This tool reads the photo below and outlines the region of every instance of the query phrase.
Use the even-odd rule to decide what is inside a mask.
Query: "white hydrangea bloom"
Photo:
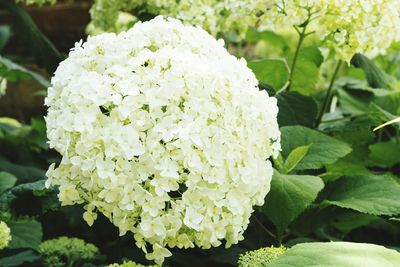
[[[131,29],[118,35],[110,33],[89,37],[87,42],[77,44],[65,61],[61,63],[54,76],[45,102],[49,109],[46,119],[50,146],[64,156],[59,166],[52,165],[47,174],[47,185],[59,185],[59,198],[63,205],[85,203],[84,219],[91,225],[96,218],[96,213],[101,212],[119,228],[121,235],[132,231],[138,246],[146,252],[148,258],[160,263],[172,253],[165,247],[187,248],[197,246],[203,248],[218,246],[225,240],[226,247],[241,241],[254,205],[262,205],[269,190],[272,173],[271,163],[266,159],[277,154],[280,149],[280,134],[276,119],[278,110],[275,98],[269,97],[265,91],[259,91],[256,79],[243,58],[239,60],[227,52],[222,41],[218,41],[201,29],[184,25],[177,20],[158,17],[148,22],[138,23]]]
[[[393,42],[400,40],[400,0],[287,0],[275,0],[276,4],[268,12],[265,16],[269,18],[264,24],[270,27],[277,29],[284,25],[289,26],[295,25],[299,26],[305,23],[310,15],[312,19],[309,26],[321,39],[325,41],[324,46],[331,48],[336,52],[336,58],[344,61],[349,62],[355,53],[362,53],[368,56],[373,57],[380,54],[384,54]]]

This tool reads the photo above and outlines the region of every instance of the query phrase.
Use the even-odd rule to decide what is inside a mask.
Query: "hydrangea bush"
[[[399,1],[391,0],[292,0],[236,1],[96,0],[91,10],[92,21],[86,28],[90,34],[101,34],[78,43],[71,51],[58,51],[56,46],[65,44],[84,28],[74,29],[67,25],[69,37],[59,34],[54,46],[39,29],[52,29],[55,15],[72,9],[68,19],[73,19],[87,9],[87,4],[80,1],[59,1],[61,6],[47,6],[41,10],[40,27],[29,16],[49,0],[0,0],[1,17],[10,18],[0,24],[0,90],[7,85],[7,96],[0,101],[0,266],[134,267],[157,266],[169,267],[286,266],[397,267],[400,260],[399,246],[400,228],[400,86]],[[40,87],[34,98],[45,97],[48,112],[44,120],[44,108],[32,106],[24,100]],[[45,69],[41,76],[35,71],[39,67]]]
[[[190,1],[180,1],[174,0],[162,1],[120,0],[116,1],[102,0],[97,0],[93,6],[91,12],[93,22],[97,27],[106,31],[118,30],[115,26],[119,11],[131,11],[139,8],[153,14],[158,14],[174,17],[182,20],[186,23],[202,27],[214,35],[219,33],[233,31],[243,37],[250,27],[257,27],[270,28],[279,31],[282,27],[293,26],[308,27],[323,41],[322,45],[335,51],[337,59],[349,62],[354,54],[363,53],[372,56],[383,55],[393,42],[400,40],[400,2],[396,0],[373,0],[359,1],[337,0],[261,0],[241,1],[221,0],[206,1],[202,0]]]
[[[177,20],[158,17],[148,22],[136,24],[131,30],[116,35],[111,33],[89,38],[85,44],[78,43],[65,61],[61,63],[53,78],[46,102],[49,107],[46,119],[50,146],[64,156],[59,166],[52,165],[47,174],[47,185],[59,185],[59,198],[63,205],[85,203],[84,219],[91,225],[100,211],[119,228],[121,235],[132,231],[137,245],[147,253],[147,257],[159,263],[172,254],[166,247],[188,248],[196,246],[204,248],[221,245],[223,240],[226,248],[242,240],[254,205],[262,205],[269,190],[272,171],[269,156],[276,156],[280,149],[276,99],[269,97],[266,91],[259,91],[256,78],[243,59],[234,58],[224,49],[222,41],[218,41],[201,29],[184,25]]]

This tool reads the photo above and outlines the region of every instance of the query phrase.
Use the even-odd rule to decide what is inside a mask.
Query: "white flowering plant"
[[[0,266],[100,267],[105,266],[219,267],[224,266],[273,267],[292,266],[395,267],[400,261],[399,245],[400,227],[400,147],[399,143],[400,91],[399,1],[395,0],[292,0],[261,0],[243,1],[221,0],[148,0],[45,1],[27,1],[5,0],[0,5],[12,19],[12,25],[0,25],[0,89],[8,88],[0,102]],[[40,104],[33,113],[25,97],[40,88],[48,88],[35,93]],[[63,19],[83,22],[77,29],[69,23],[61,24],[63,34],[51,32]],[[39,30],[44,29],[54,44]],[[39,75],[30,69],[42,68]],[[15,100],[22,100],[23,106],[17,106]],[[68,44],[70,39],[82,41]]]
[[[276,118],[278,111],[275,98],[269,97],[267,91],[260,91],[255,76],[244,61],[229,55],[223,45],[201,29],[183,25],[180,21],[158,17],[150,21],[137,24],[126,33],[101,35],[91,38],[84,44],[78,43],[65,61],[61,63],[54,76],[45,103],[49,107],[46,119],[50,147],[55,149],[64,156],[60,165],[49,169],[47,185],[59,185],[61,205],[85,203],[84,219],[91,225],[97,217],[97,212],[101,212],[119,228],[120,234],[133,233],[137,246],[141,247],[149,258],[160,264],[172,253],[165,247],[187,248],[197,246],[203,248],[220,245],[223,239],[227,248],[243,239],[254,205],[262,205],[269,188],[272,171],[271,163],[267,159],[271,156],[276,156],[280,149],[280,134]]]

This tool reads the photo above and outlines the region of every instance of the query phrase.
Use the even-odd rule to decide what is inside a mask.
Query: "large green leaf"
[[[302,95],[296,92],[283,92],[276,95],[278,102],[279,111],[278,116],[278,122],[281,127],[285,126],[294,125],[301,125],[309,127],[313,127],[318,110],[316,102],[314,101],[312,97]]]
[[[385,75],[383,71],[375,65],[375,63],[363,55],[358,53],[356,54],[355,54],[351,61],[352,64],[357,68],[361,68],[364,72],[367,80],[370,86],[374,88],[384,88],[386,87],[388,83]]]
[[[371,130],[374,124],[369,118],[360,118],[358,119],[350,120],[345,122],[343,121],[339,121],[335,124],[330,122],[328,130],[329,134],[342,141],[352,144],[352,152],[348,154],[334,163],[326,166],[327,173],[323,177],[324,181],[337,179],[345,176],[349,176],[371,174],[371,171],[367,169],[367,159],[369,154],[368,145],[374,141],[375,137],[374,133]],[[332,128],[331,125],[335,125]]]
[[[337,89],[337,94],[339,102],[341,109],[344,113],[346,113],[354,115],[358,115],[365,114],[369,112],[369,106],[373,96],[372,94],[366,91],[348,90],[343,89],[339,89],[338,91]]]
[[[300,57],[301,57],[308,60],[309,61],[314,63],[318,67],[323,63],[324,59],[320,49],[318,47],[310,46],[308,47],[302,48],[300,51]]]
[[[371,152],[369,156],[370,163],[368,164],[371,165],[383,167],[391,167],[396,164],[400,162],[400,144],[390,141],[388,142],[380,142],[370,145],[369,148]]]
[[[284,59],[263,59],[259,60],[249,62],[248,65],[253,71],[260,82],[272,86],[276,90],[281,89],[285,85],[288,80],[289,74],[287,65]]]
[[[290,87],[292,91],[300,92],[302,94],[306,95],[310,95],[314,90],[317,83],[319,79],[319,66],[322,57],[318,49],[310,47],[301,49],[298,57],[293,76],[291,85]]]
[[[17,178],[13,175],[9,173],[5,172],[0,172],[0,194],[7,190],[7,189],[12,188],[15,184],[17,180]]]
[[[271,262],[267,267],[351,267],[396,267],[400,266],[400,253],[394,250],[385,248],[386,247],[371,244],[361,243],[339,242],[334,242],[326,243],[317,242],[313,243],[307,243],[299,244],[286,251],[286,252],[277,259]]]
[[[12,174],[18,178],[19,183],[23,183],[35,181],[46,178],[45,177],[45,173],[46,171],[35,167],[27,166],[13,163],[9,161],[5,158],[0,155],[0,171],[3,171],[8,172]]]
[[[259,31],[256,29],[252,28],[251,27],[246,34],[246,41],[253,43],[257,43],[259,41],[265,41],[275,46],[283,48],[289,48],[288,44],[287,39],[282,36],[277,34],[277,33],[270,31]]]
[[[300,175],[284,175],[275,171],[271,183],[271,189],[265,200],[265,204],[262,208],[263,212],[267,215],[276,226],[278,231],[278,235],[281,235],[292,221],[308,207],[309,207],[316,198],[318,194],[323,188],[324,184],[320,178],[316,176]]]
[[[40,258],[39,254],[38,254],[31,250],[26,250],[10,256],[0,258],[0,266],[8,267],[9,266],[24,266],[21,264],[29,262],[33,262],[39,259]]]
[[[22,221],[9,222],[8,225],[10,227],[12,238],[9,244],[8,248],[28,248],[37,249],[42,240],[43,233],[42,232],[42,227],[40,223],[35,220],[31,220],[25,221],[26,220]]]
[[[400,214],[400,184],[390,176],[386,175],[365,175],[361,176],[346,176],[336,181],[329,185],[329,194],[327,198],[327,202],[340,207],[352,209],[365,213],[376,215],[395,215]]]
[[[325,167],[327,171],[325,175],[320,177],[325,181],[336,180],[344,176],[370,175],[371,171],[367,167],[367,161],[368,163],[367,157],[369,152],[367,147],[361,146],[355,146],[351,153],[340,159],[334,163]]]
[[[22,184],[16,186],[10,190],[6,192],[0,196],[0,210],[4,211],[8,211],[12,202],[18,197],[28,192],[38,193],[43,191],[46,190],[45,185],[45,180],[40,180],[35,182]]]
[[[0,56],[0,75],[4,77],[8,80],[14,82],[19,80],[28,78],[30,77],[34,79],[40,84],[44,87],[46,88],[50,86],[50,84],[48,80],[39,74],[29,70],[5,58]]]
[[[351,152],[351,147],[345,143],[322,133],[302,126],[287,126],[281,128],[281,133],[282,155],[285,157],[297,147],[310,145],[310,147],[307,154],[298,164],[295,169],[299,170],[310,169],[317,169],[329,164],[331,164]]]

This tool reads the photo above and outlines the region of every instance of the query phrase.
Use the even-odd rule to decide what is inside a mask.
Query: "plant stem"
[[[323,105],[321,109],[317,118],[316,125],[316,127],[318,127],[322,120],[322,118],[330,102],[334,83],[335,83],[336,78],[340,69],[342,62],[343,61],[339,60],[336,67],[334,72],[331,78],[331,80],[325,97]]]
[[[263,225],[263,223],[255,216],[254,215],[255,220],[265,232],[269,235],[274,238],[276,238],[276,235],[275,235]]]
[[[295,52],[291,66],[290,71],[288,83],[289,81],[289,83],[287,87],[287,91],[289,91],[291,86],[295,70],[296,65],[298,60],[300,50],[305,38],[309,35],[306,34],[307,24],[306,22],[301,28],[302,28],[301,32],[295,25],[295,28],[298,34],[299,34],[299,38]]]

